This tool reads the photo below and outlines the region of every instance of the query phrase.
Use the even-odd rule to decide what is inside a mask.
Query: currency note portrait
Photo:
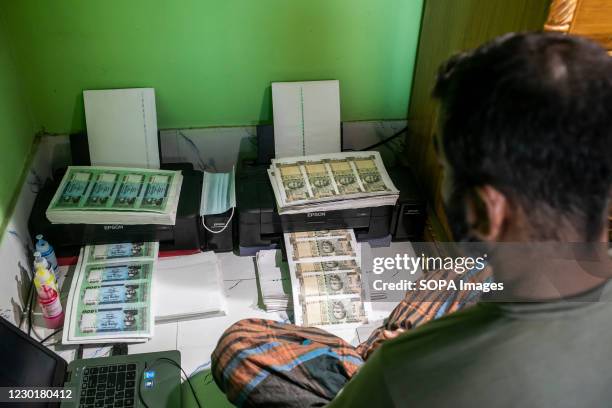
[[[285,192],[287,202],[309,199],[310,197],[304,178],[299,165],[293,164],[279,164],[278,167],[281,182]]]
[[[353,161],[358,172],[359,176],[366,191],[370,192],[387,191],[388,189],[382,177],[375,160],[374,155],[369,157],[357,158],[353,158]]]
[[[326,166],[323,162],[307,162],[304,167],[313,195],[312,199],[318,199],[337,195],[336,191],[329,173]]]
[[[293,260],[296,261],[307,258],[342,256],[356,256],[356,253],[350,240],[342,239],[323,239],[321,240],[317,240],[295,241],[291,242],[293,249]]]
[[[332,273],[303,276],[299,278],[300,287],[302,296],[323,296],[334,295],[353,294],[359,296],[362,290],[361,285],[361,279],[359,273]]]
[[[350,298],[322,299],[310,300],[306,298],[302,303],[302,317],[304,326],[315,326],[354,323],[359,323],[367,321],[362,301],[358,298]]]
[[[327,160],[331,169],[333,177],[336,183],[339,193],[343,195],[363,192],[360,186],[355,173],[349,162],[345,158],[340,160]]]

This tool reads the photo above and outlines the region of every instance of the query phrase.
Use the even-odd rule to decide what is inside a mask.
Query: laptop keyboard
[[[135,407],[136,391],[136,364],[116,364],[111,365],[88,367],[84,369],[84,373],[81,385],[80,403],[79,408],[116,408],[114,407],[124,408]]]

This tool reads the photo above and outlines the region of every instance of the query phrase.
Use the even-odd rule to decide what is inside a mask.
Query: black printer
[[[275,198],[267,172],[268,164],[242,163],[236,174],[236,193],[238,220],[237,229],[240,255],[252,255],[259,249],[279,247],[285,232],[307,231],[340,228],[354,228],[357,241],[367,241],[376,246],[388,245],[391,240],[422,240],[425,221],[426,206],[419,193],[415,181],[409,168],[396,168],[389,171],[390,176],[396,186],[400,191],[400,197],[396,205],[309,213],[279,215],[276,208]]]
[[[89,244],[105,244],[125,242],[154,241],[160,241],[160,250],[191,250],[202,249],[201,230],[200,204],[203,175],[202,171],[194,170],[191,164],[162,165],[164,169],[182,171],[183,179],[177,211],[176,221],[175,225],[159,225],[155,224],[137,225],[64,224],[53,224],[46,218],[46,210],[61,181],[64,171],[55,174],[54,180],[48,180],[37,196],[29,219],[28,226],[31,236],[42,234],[54,247],[59,256],[77,255],[81,246]]]

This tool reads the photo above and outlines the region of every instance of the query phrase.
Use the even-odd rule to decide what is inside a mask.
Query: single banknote
[[[61,192],[58,200],[54,204],[55,207],[62,208],[74,208],[79,207],[85,196],[94,177],[93,171],[83,170],[78,171],[70,171],[65,177],[65,182],[60,186]]]
[[[303,165],[312,193],[312,198],[316,200],[327,197],[330,197],[338,194],[336,191],[332,178],[324,162],[307,162]]]
[[[134,243],[124,243],[100,245],[95,245],[89,246],[88,257],[88,262],[102,262],[115,259],[124,258],[131,258],[154,257],[154,244],[150,242],[136,242]]]
[[[286,200],[288,203],[300,200],[306,200],[311,198],[307,188],[307,186],[299,165],[295,164],[279,164],[277,167],[281,183],[281,188],[284,189]]]
[[[303,297],[314,296],[325,296],[351,294],[359,296],[362,290],[360,274],[356,273],[340,273],[331,272],[324,274],[300,276],[298,280],[300,288],[300,292]]]
[[[356,257],[356,251],[351,241],[341,238],[328,238],[330,239],[313,240],[299,241],[293,240],[289,243],[292,245],[293,255],[293,261],[299,261],[302,259],[324,257],[330,257],[345,256]]]
[[[339,194],[344,195],[364,192],[360,185],[356,174],[348,160],[344,159],[339,160],[329,160],[328,163],[331,169],[333,177],[338,188]]]
[[[95,283],[119,281],[137,280],[140,279],[150,280],[150,277],[152,269],[152,262],[133,262],[133,263],[105,265],[106,264],[94,265],[87,265],[85,273],[85,281],[89,283]]]
[[[93,208],[98,207],[105,207],[112,198],[118,187],[119,174],[114,172],[103,172],[95,175],[95,181],[93,187],[87,197],[85,206]]]
[[[109,282],[98,285],[94,285],[85,287],[82,294],[82,301],[84,305],[106,305],[147,302],[149,294],[149,286],[147,282],[138,282],[134,283],[128,282]]]
[[[82,310],[80,315],[79,322],[80,335],[93,335],[103,333],[103,334],[136,332],[147,331],[150,323],[148,317],[147,308],[143,307],[133,307],[126,306],[120,307],[93,308]]]
[[[112,207],[116,208],[136,208],[145,182],[145,175],[143,174],[131,173],[133,174],[126,174],[122,176],[118,193]]]
[[[318,273],[324,273],[338,271],[354,271],[360,274],[360,270],[355,260],[351,259],[349,260],[331,260],[315,262],[301,262],[295,264],[296,273],[297,277],[303,274]]]
[[[361,298],[326,298],[313,300],[305,299],[301,301],[302,309],[302,318],[304,326],[315,326],[365,322],[366,320],[364,307]]]
[[[348,240],[352,239],[351,231],[344,229],[337,229],[335,230],[325,230],[313,231],[295,232],[290,234],[290,239],[297,240],[310,240],[326,238],[343,238]]]
[[[379,168],[373,155],[372,157],[354,158],[353,161],[357,170],[363,186],[366,192],[392,191],[387,186],[381,175]]]

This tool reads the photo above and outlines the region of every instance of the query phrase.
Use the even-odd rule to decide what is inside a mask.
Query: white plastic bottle
[[[39,234],[35,237],[37,240],[35,247],[35,250],[41,253],[42,257],[46,259],[52,270],[55,272],[57,271],[58,265],[57,259],[53,248],[47,241],[43,239],[43,234]]]

